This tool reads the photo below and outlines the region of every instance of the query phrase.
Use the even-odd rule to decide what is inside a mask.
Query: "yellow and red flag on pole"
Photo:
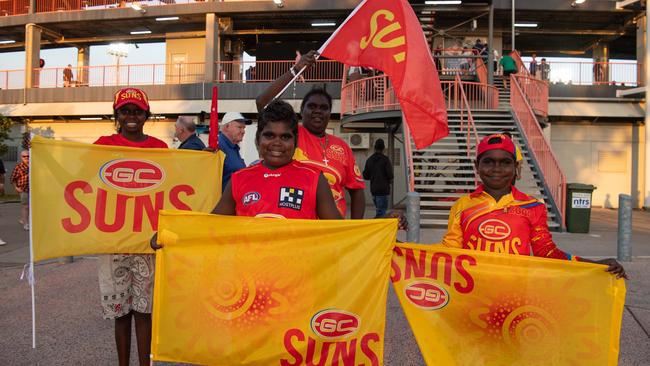
[[[420,24],[408,1],[404,0],[363,0],[353,11],[344,22],[318,51],[323,56],[349,65],[373,67],[380,70],[390,77],[417,148],[422,148],[430,145],[437,140],[448,135],[447,115],[444,97],[434,62]]]
[[[32,141],[30,179],[32,219],[33,261],[64,256],[111,253],[144,253],[153,252],[149,245],[149,240],[158,227],[158,211],[165,208],[208,212],[216,205],[221,193],[221,178],[223,155],[189,150],[147,149],[86,144],[45,139],[35,135]]]
[[[158,241],[164,245],[156,254],[152,347],[153,360],[216,365],[359,365],[374,366],[383,364],[384,330],[390,261],[397,231],[397,221],[393,219],[361,220],[292,220],[227,216],[161,211]]]
[[[397,244],[394,251],[391,278],[397,295],[415,336],[425,361],[429,365],[617,365],[620,333],[625,294],[625,283],[605,271],[605,266],[587,263],[523,256],[488,253],[449,248],[438,245]]]

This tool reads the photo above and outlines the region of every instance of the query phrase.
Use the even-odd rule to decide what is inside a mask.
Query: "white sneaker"
[[[30,227],[29,228],[29,224],[25,224],[24,223],[23,228],[25,231],[29,231]]]
[[[7,244],[6,242],[1,239],[0,240],[0,246]]]

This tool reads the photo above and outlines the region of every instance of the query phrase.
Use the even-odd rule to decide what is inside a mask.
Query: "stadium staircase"
[[[478,179],[475,175],[473,162],[476,143],[474,138],[469,138],[469,148],[472,153],[467,157],[468,135],[463,129],[461,123],[462,118],[461,111],[456,109],[448,109],[448,117],[449,135],[426,148],[418,150],[412,145],[412,154],[415,191],[420,192],[420,204],[421,226],[426,227],[442,228],[447,226],[449,211],[457,198],[474,190]],[[510,90],[504,89],[500,77],[495,79],[495,84],[499,90],[499,107],[495,109],[472,109],[473,122],[479,141],[485,136],[507,130],[512,134],[514,141],[520,149],[523,155],[522,178],[515,183],[518,189],[545,202],[548,209],[548,224],[551,230],[561,230],[558,209],[549,198],[544,182],[540,178],[541,174],[537,164],[529,150],[527,142],[510,108]]]

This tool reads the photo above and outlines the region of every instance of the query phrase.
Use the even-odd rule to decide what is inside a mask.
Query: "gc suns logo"
[[[304,191],[301,189],[289,187],[281,187],[279,199],[278,207],[283,208],[287,208],[300,211],[304,195]]]

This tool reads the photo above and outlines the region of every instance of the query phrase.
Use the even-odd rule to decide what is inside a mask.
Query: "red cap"
[[[514,158],[516,155],[516,149],[514,144],[511,139],[507,136],[503,134],[493,134],[483,138],[480,142],[477,148],[477,157],[488,151],[493,150],[502,150],[512,154]],[[493,140],[492,143],[487,143],[491,140]]]
[[[146,111],[150,109],[147,96],[141,89],[135,88],[123,88],[116,93],[114,99],[113,109],[116,110],[123,106],[127,104],[133,104]]]

